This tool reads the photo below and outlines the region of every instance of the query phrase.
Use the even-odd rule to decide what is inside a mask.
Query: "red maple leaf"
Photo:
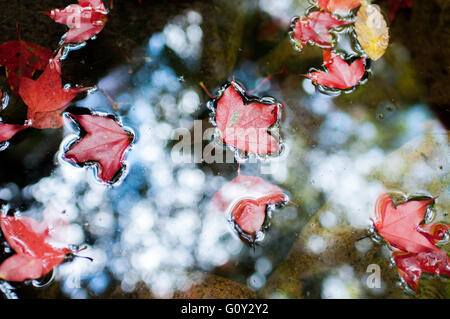
[[[319,7],[323,9],[324,10],[331,12],[344,12],[352,10],[360,6],[361,5],[360,0],[317,0],[318,2]]]
[[[36,279],[41,277],[48,273],[56,266],[63,262],[66,256],[75,252],[65,247],[60,247],[68,222],[62,218],[60,214],[56,215],[51,206],[43,212],[43,221],[39,222],[31,218],[23,216],[5,216],[0,213],[0,226],[3,233],[10,246],[16,253],[4,261],[0,266],[0,278],[7,281],[23,281],[27,279]]]
[[[89,88],[62,88],[60,59],[61,51],[49,62],[44,71],[36,81],[28,78],[21,78],[19,92],[24,102],[28,107],[27,117],[33,127],[41,129],[48,128],[60,128],[63,124],[61,114],[72,100],[81,92]]]
[[[9,83],[11,88],[14,92],[18,91],[21,78],[31,78],[36,70],[43,70],[48,64],[53,55],[52,51],[44,47],[32,43],[28,43],[19,39],[18,41],[11,41],[3,43],[0,47],[0,65],[5,66]]]
[[[24,129],[28,127],[26,126],[20,125],[4,124],[0,124],[0,143],[7,141],[12,138],[15,134]]]
[[[323,60],[324,66],[328,71],[315,71],[305,75],[317,84],[331,88],[344,89],[352,88],[360,82],[365,73],[365,58],[355,60],[350,64],[335,54],[330,51],[324,50],[323,53]]]
[[[417,294],[418,290],[418,286],[422,272],[426,272],[431,274],[446,275],[450,275],[450,260],[446,253],[440,250],[436,251],[429,251],[417,253],[409,253],[401,251],[393,251],[393,255],[397,270],[400,275]]]
[[[107,20],[107,12],[102,0],[79,0],[77,4],[70,5],[63,9],[54,9],[48,12],[43,12],[52,18],[56,22],[67,25],[70,29],[65,36],[64,41],[66,43],[76,43],[85,41],[91,38],[102,30]]]
[[[315,11],[310,13],[305,18],[295,18],[292,23],[290,35],[292,40],[299,49],[300,49],[309,43],[315,44],[324,49],[332,49],[331,40],[331,35],[328,30],[340,26],[351,23],[352,21],[339,20],[329,13],[320,11]]]
[[[423,233],[426,229],[434,229],[436,225],[429,225],[425,228],[421,228],[420,224],[424,219],[427,208],[435,199],[431,199],[422,201],[409,201],[396,207],[395,208],[388,194],[383,194],[378,199],[375,208],[375,216],[374,225],[378,232],[388,243],[397,248],[404,251],[415,253],[432,250],[437,251],[439,250],[428,236]]]
[[[261,99],[247,95],[244,88],[233,80],[225,85],[219,95],[215,100],[216,110],[215,121],[220,132],[222,140],[229,145],[237,149],[254,154],[272,154],[280,151],[280,146],[279,141],[269,134],[269,127],[279,120],[282,105],[272,98],[266,97]]]
[[[396,207],[395,208],[388,194],[382,194],[377,200],[375,207],[375,215],[374,226],[380,235],[391,245],[395,262],[399,273],[412,288],[417,292],[419,280],[422,272],[438,274],[450,274],[450,265],[448,257],[445,253],[434,245],[441,240],[450,228],[450,225],[434,224],[436,223],[420,225],[423,222],[428,205],[434,202],[435,198],[420,201],[416,200],[408,201]]]
[[[389,15],[390,21],[393,21],[396,17],[397,14],[400,9],[409,8],[411,8],[413,5],[413,0],[389,0]]]
[[[234,224],[240,236],[244,239],[252,243],[257,239],[258,234],[264,230],[263,226],[267,216],[268,209],[267,205],[285,203],[288,201],[287,197],[278,186],[268,183],[259,177],[253,176],[239,175],[230,182],[226,184],[215,194],[211,200],[211,209],[223,213],[229,214],[229,218]]]
[[[133,133],[125,129],[113,119],[107,116],[93,115],[70,115],[80,126],[83,133],[81,139],[78,139],[71,143],[64,154],[64,158],[68,161],[77,165],[93,164],[97,164],[97,176],[103,182],[112,184],[116,182],[120,176],[124,168],[124,161],[125,155],[134,137]]]

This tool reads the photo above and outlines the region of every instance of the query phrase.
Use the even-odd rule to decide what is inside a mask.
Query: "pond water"
[[[447,278],[422,274],[419,293],[415,294],[398,275],[389,245],[371,232],[375,202],[381,193],[386,192],[408,196],[439,196],[427,215],[427,222],[449,223],[448,93],[442,93],[448,63],[437,70],[433,60],[449,61],[439,43],[430,43],[419,50],[404,30],[410,29],[410,21],[431,13],[444,16],[449,10],[438,1],[415,1],[413,7],[400,10],[390,25],[390,43],[384,57],[371,63],[367,79],[352,91],[334,95],[321,91],[303,74],[322,65],[322,49],[309,44],[300,53],[291,45],[288,33],[292,17],[305,15],[312,5],[309,1],[181,1],[116,1],[109,11],[106,27],[83,47],[70,51],[62,61],[63,81],[97,88],[78,96],[66,111],[74,113],[86,109],[103,114],[113,114],[135,134],[135,140],[126,155],[126,169],[116,184],[108,185],[99,181],[93,167],[76,167],[63,159],[64,146],[78,135],[77,128],[68,124],[58,129],[31,129],[18,133],[0,154],[0,198],[10,210],[40,220],[45,207],[53,205],[63,212],[71,223],[64,238],[71,244],[87,248],[77,254],[94,259],[78,258],[64,262],[43,278],[22,283],[0,281],[0,296],[26,298],[159,298],[186,297],[359,298],[449,298],[450,288]],[[206,163],[207,146],[217,143],[207,104],[211,99],[202,88],[201,83],[215,96],[223,85],[233,78],[255,96],[270,96],[282,103],[279,127],[283,148],[279,155],[266,158],[236,158],[232,149],[218,145],[227,161]],[[266,182],[279,186],[291,201],[284,206],[273,209],[269,228],[253,248],[241,240],[225,216],[210,209],[211,197],[239,174],[262,177]],[[16,40],[18,23],[21,39],[55,50],[66,27],[37,12],[68,6],[70,1],[51,0],[28,3],[1,0],[1,43]],[[19,123],[26,115],[26,106],[10,89],[2,67],[0,86],[10,99],[0,113],[3,122]],[[353,52],[347,28],[333,34],[344,54]],[[0,239],[0,262],[14,254],[3,235]],[[380,273],[380,284],[372,287],[367,280],[374,270]],[[424,23],[416,36],[426,38],[429,26]],[[386,17],[389,12],[387,1],[377,1]],[[174,150],[181,140],[186,152],[182,157]],[[448,239],[438,242],[439,249],[448,251]],[[428,41],[439,41],[441,35],[431,35]],[[444,32],[447,25],[439,25],[435,28]]]

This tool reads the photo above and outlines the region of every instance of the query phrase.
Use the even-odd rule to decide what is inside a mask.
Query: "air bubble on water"
[[[88,95],[95,93],[98,91],[98,87],[96,86],[94,86],[92,87],[87,90],[86,91]]]
[[[87,43],[86,42],[82,42],[73,44],[74,43],[65,44],[64,41],[64,36],[59,44],[63,47],[61,55],[60,60],[62,60],[66,59],[70,51],[73,51],[78,50],[86,46]]]
[[[6,255],[7,254],[12,253],[12,250],[9,246],[5,245],[3,251]]]
[[[0,280],[0,291],[2,292],[6,299],[18,299],[18,297],[16,293],[13,291],[16,289],[7,282],[2,280]]]
[[[9,95],[5,92],[4,92],[2,97],[1,99],[1,103],[0,110],[4,110],[8,105],[9,101]],[[1,117],[0,119],[1,121]]]
[[[55,279],[55,270],[52,270],[50,273],[38,279],[35,279],[31,281],[32,286],[38,288],[43,288],[50,285]]]
[[[9,141],[5,141],[5,142],[0,143],[0,152],[6,150],[9,146],[10,145]]]

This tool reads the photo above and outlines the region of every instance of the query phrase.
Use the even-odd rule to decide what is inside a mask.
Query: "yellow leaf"
[[[389,30],[386,22],[378,6],[369,4],[365,1],[361,1],[361,6],[358,11],[355,26],[358,42],[372,60],[378,60],[385,52],[389,43]]]

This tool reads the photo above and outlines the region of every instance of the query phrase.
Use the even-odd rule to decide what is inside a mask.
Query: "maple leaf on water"
[[[76,43],[85,41],[91,38],[100,32],[103,28],[107,20],[107,12],[102,0],[79,0],[77,4],[70,5],[63,9],[54,9],[48,12],[42,12],[50,16],[55,21],[61,24],[66,24],[69,28],[69,30],[65,36],[64,41],[66,43]]]
[[[295,45],[300,49],[309,43],[313,43],[324,49],[332,49],[331,40],[331,35],[328,30],[334,28],[351,23],[352,21],[339,20],[329,13],[320,11],[310,12],[305,18],[296,18],[292,21],[290,36]]]
[[[232,222],[240,237],[252,244],[260,238],[266,227],[264,225],[270,209],[267,205],[278,205],[286,203],[289,200],[280,187],[266,182],[262,178],[254,176],[239,175],[230,182],[226,184],[215,194],[211,200],[211,206],[212,210],[223,213],[228,214],[229,220]]]
[[[446,253],[440,250],[436,251],[429,251],[417,253],[408,253],[401,251],[393,251],[393,257],[399,274],[417,294],[418,290],[418,286],[422,272],[426,272],[431,274],[446,275],[450,275],[450,260]]]
[[[215,121],[220,132],[223,142],[235,148],[249,153],[262,155],[276,153],[281,150],[279,141],[269,134],[269,128],[279,120],[282,105],[272,98],[267,97],[261,98],[251,97],[247,95],[244,88],[233,80],[225,85],[222,89],[221,93],[214,101],[215,107]]]
[[[360,0],[317,0],[318,4],[320,8],[326,11],[333,12],[347,12],[356,8],[361,5]]]
[[[446,253],[434,245],[443,238],[450,228],[450,225],[437,224],[433,223],[429,224],[422,224],[426,213],[427,207],[434,202],[435,198],[420,201],[416,200],[411,200],[395,207],[394,206],[388,194],[382,194],[377,200],[375,207],[375,213],[374,226],[380,236],[384,238],[392,247],[393,255],[399,273],[411,287],[417,292],[418,288],[418,283],[422,272],[426,272],[434,274],[445,274],[450,275],[450,263]]]
[[[78,123],[82,130],[82,137],[74,141],[67,147],[64,156],[66,160],[76,165],[93,164],[97,164],[97,176],[103,182],[112,184],[116,182],[120,176],[124,168],[124,160],[126,152],[134,138],[133,133],[125,129],[113,119],[107,116],[95,115],[74,115],[69,115]]]
[[[28,127],[27,126],[21,125],[4,124],[0,123],[0,143],[7,141],[20,131]]]
[[[388,194],[384,194],[379,197],[376,204],[374,225],[379,234],[391,245],[401,250],[416,253],[429,250],[439,250],[429,238],[423,234],[425,228],[419,228],[420,223],[424,220],[427,207],[436,199],[430,199],[422,201],[409,201],[396,207],[395,208]],[[427,229],[431,227],[429,225]]]
[[[6,42],[0,45],[0,65],[5,66],[7,73],[8,81],[12,90],[17,93],[19,87],[21,78],[31,78],[36,70],[44,70],[53,55],[52,51],[44,47],[32,43],[28,43],[19,39],[18,41],[12,41]]]
[[[353,87],[359,83],[365,74],[365,58],[355,60],[350,64],[331,51],[323,50],[323,62],[327,71],[315,71],[305,75],[317,84],[331,88],[344,89],[348,89]]]
[[[65,243],[62,241],[69,223],[59,214],[55,212],[53,207],[49,205],[43,214],[43,221],[39,222],[32,218],[21,216],[6,216],[0,213],[0,227],[4,235],[10,246],[16,253],[4,261],[0,266],[0,279],[8,281],[23,281],[27,279],[36,279],[41,277],[48,273],[56,266],[63,262],[66,256],[75,252],[65,247]]]
[[[402,9],[411,8],[413,5],[413,0],[389,0],[389,15],[390,21],[396,20],[395,19],[399,10]]]
[[[41,129],[50,128],[58,128],[62,126],[63,122],[61,114],[72,100],[81,92],[90,88],[63,88],[61,78],[61,67],[60,62],[61,51],[49,62],[44,71],[36,81],[28,78],[21,78],[19,92],[24,102],[28,107],[27,117],[33,127]]]

